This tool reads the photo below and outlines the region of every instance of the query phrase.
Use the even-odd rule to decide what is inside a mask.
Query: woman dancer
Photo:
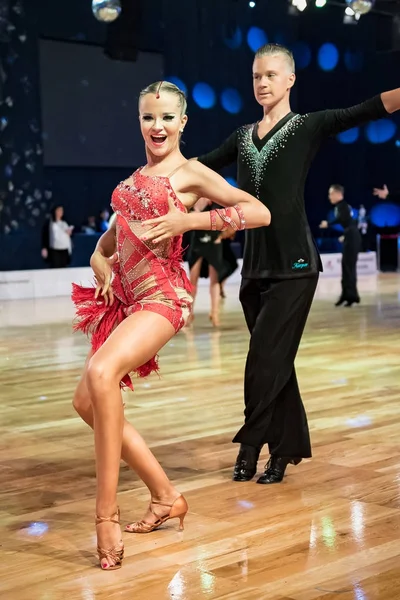
[[[173,486],[143,440],[133,427],[124,419],[120,385],[132,387],[130,372],[143,376],[157,369],[157,353],[184,324],[190,313],[192,302],[190,284],[180,261],[182,232],[189,230],[216,230],[252,228],[270,224],[270,211],[252,196],[229,185],[224,179],[196,161],[187,161],[180,152],[179,140],[187,121],[185,94],[169,82],[158,82],[141,91],[139,102],[139,118],[146,149],[147,163],[113,191],[112,206],[117,216],[111,228],[101,237],[91,258],[91,265],[98,283],[95,289],[74,285],[73,299],[77,307],[77,328],[90,334],[92,348],[74,397],[74,406],[84,421],[94,428],[97,485],[96,502],[96,521],[99,559],[101,567],[106,570],[120,568],[124,551],[121,535],[117,502],[117,489],[121,456],[136,472],[149,489],[151,497],[149,509],[143,520],[126,527],[127,532],[149,533],[168,519],[179,517],[182,528],[187,508],[186,501]],[[187,212],[202,195],[227,208],[207,213]]]
[[[199,277],[209,278],[210,282],[210,294],[211,306],[210,319],[214,327],[219,327],[220,283],[223,274],[227,270],[224,265],[223,252],[223,248],[221,243],[222,237],[226,232],[214,231],[204,231],[193,231],[192,233],[188,255],[188,261],[190,273],[190,281],[192,285],[193,302],[197,294],[197,288]],[[201,198],[196,204],[193,210],[200,211],[210,211],[213,207],[212,203],[209,199]],[[193,309],[192,305],[192,311],[187,323],[188,325],[192,323],[194,319]]]

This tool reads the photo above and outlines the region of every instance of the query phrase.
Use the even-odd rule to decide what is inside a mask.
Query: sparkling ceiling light
[[[317,0],[315,1],[315,5],[317,8],[321,8],[325,6],[327,2],[327,0]]]
[[[294,6],[298,11],[303,12],[307,7],[307,0],[292,0],[292,6]]]
[[[343,21],[344,24],[357,24],[362,14],[358,13],[354,12],[354,11],[349,5],[345,10]]]
[[[119,16],[121,12],[121,7],[120,0],[92,0],[92,10],[93,14],[98,21],[109,23],[115,21]]]
[[[346,0],[346,1],[349,7],[353,10],[355,14],[363,15],[366,14],[371,11],[375,3],[375,0]]]

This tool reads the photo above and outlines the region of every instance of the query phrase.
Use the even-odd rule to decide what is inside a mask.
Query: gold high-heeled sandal
[[[101,570],[115,570],[121,568],[124,555],[124,545],[122,541],[120,541],[123,547],[115,546],[107,550],[97,545],[97,551],[100,563]],[[95,518],[95,522],[96,526],[103,522],[111,522],[120,525],[120,511],[118,507],[118,511],[110,517],[103,517],[96,515]],[[109,566],[105,567],[102,566],[102,559],[106,559]],[[117,519],[113,518],[117,516]]]
[[[188,505],[186,499],[181,495],[179,495],[172,504],[169,504],[158,501],[151,500],[149,507],[150,512],[156,517],[156,521],[153,523],[149,523],[143,520],[129,524],[125,527],[125,531],[131,533],[149,533],[158,528],[168,520],[175,518],[179,518],[180,521],[179,530],[184,530],[184,519],[188,511]],[[167,515],[160,517],[153,510],[152,505],[159,505],[169,507],[170,511]]]

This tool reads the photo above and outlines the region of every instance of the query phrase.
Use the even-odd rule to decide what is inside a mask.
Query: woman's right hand
[[[114,298],[111,284],[113,271],[112,272],[112,267],[118,260],[118,254],[114,253],[110,258],[105,257],[101,252],[95,250],[90,260],[90,264],[95,276],[97,284],[95,295],[95,299],[97,299],[100,293],[104,300],[106,306],[113,304]]]

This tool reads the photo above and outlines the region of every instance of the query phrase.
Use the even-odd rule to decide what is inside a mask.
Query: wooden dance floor
[[[137,426],[180,491],[186,495],[190,508],[184,533],[177,532],[178,521],[168,522],[161,530],[146,535],[124,534],[126,556],[121,571],[100,572],[95,552],[94,503],[95,484],[92,433],[73,412],[71,398],[88,346],[83,336],[71,333],[70,320],[73,311],[67,298],[3,303],[0,309],[0,600],[367,600],[395,600],[400,598],[400,275],[388,274],[361,280],[362,305],[350,308],[334,308],[339,282],[325,279],[320,285],[297,360],[298,375],[310,423],[315,458],[289,469],[283,484],[268,486],[230,481],[237,448],[230,441],[242,421],[242,379],[248,336],[238,303],[236,286],[229,287],[220,330],[212,330],[207,318],[205,289],[193,328],[177,335],[161,355],[162,377],[136,381],[136,392],[125,395],[127,417]],[[119,497],[123,524],[141,517],[148,501],[147,490],[124,464],[121,470]],[[258,466],[261,472],[268,455],[265,450]]]

